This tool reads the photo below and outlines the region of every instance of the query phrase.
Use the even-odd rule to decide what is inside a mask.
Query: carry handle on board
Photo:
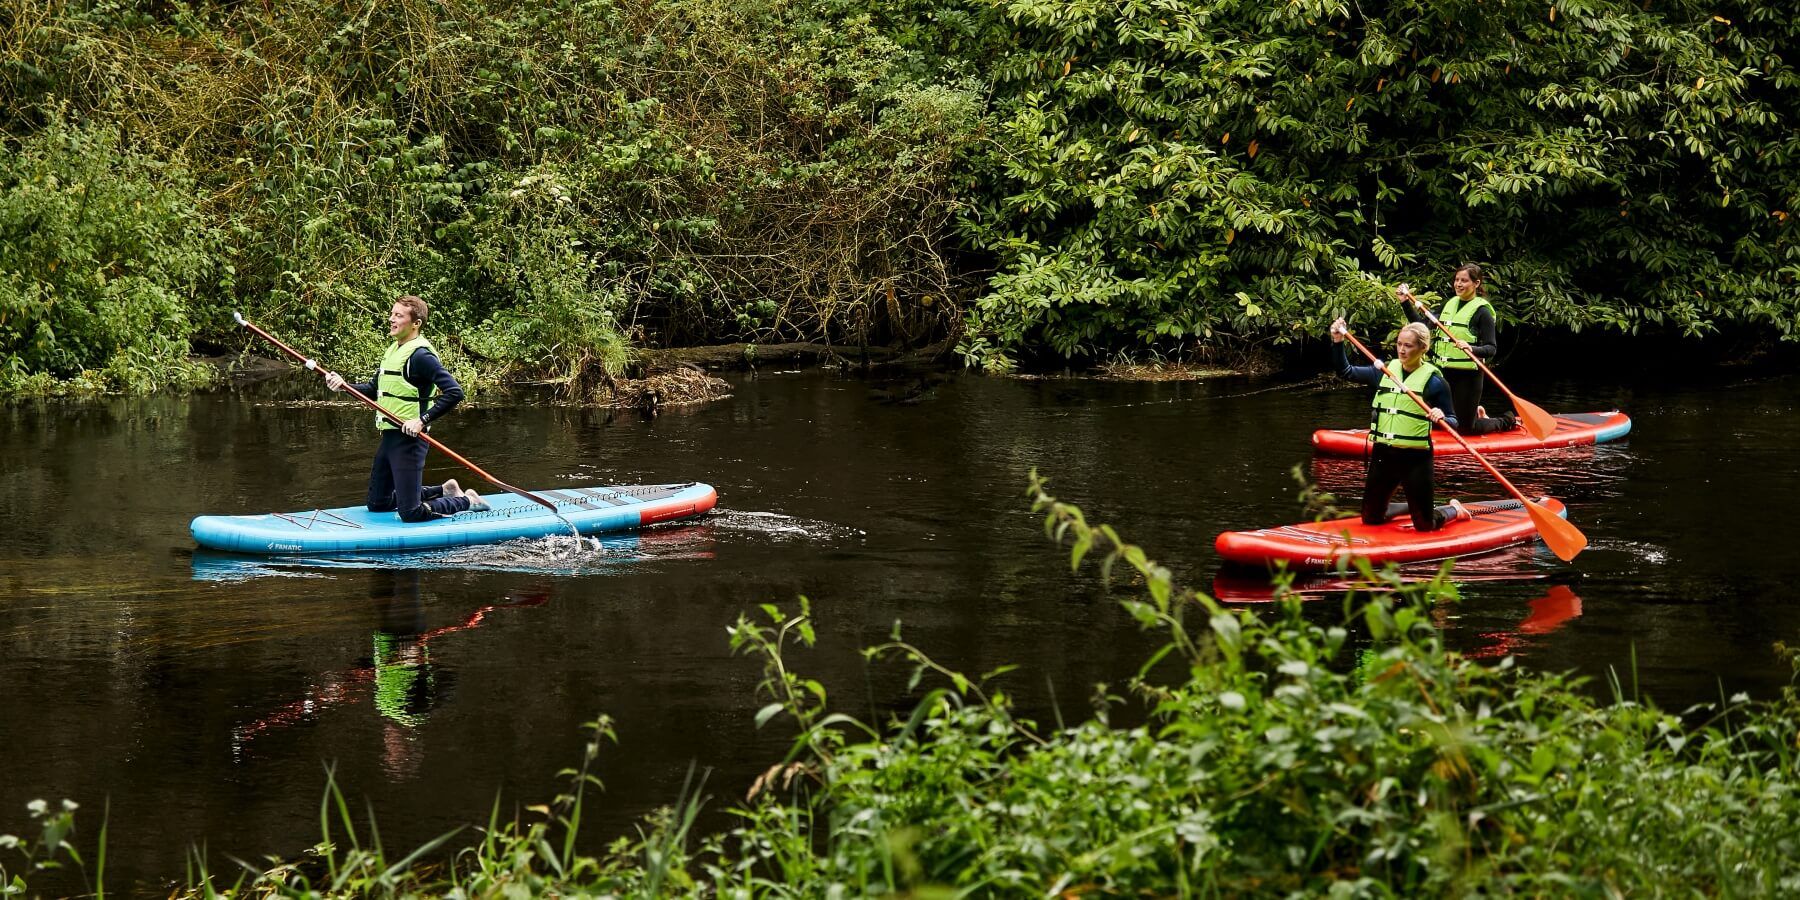
[[[1547,546],[1562,560],[1570,561],[1588,545],[1588,539],[1575,525],[1548,508],[1527,498],[1458,432],[1441,421],[1437,423],[1447,432],[1515,497],[1521,501]],[[1356,338],[1347,329],[1342,332],[1345,337],[1424,411],[1428,413],[1431,408],[1424,399],[1405,386],[1402,378],[1389,367],[1385,366]]]
[[[1506,386],[1490,368],[1476,356],[1472,349],[1439,320],[1424,303],[1407,293],[1415,306],[1431,323],[1441,330],[1474,361],[1478,368],[1510,399],[1527,431],[1535,438],[1541,441],[1546,439],[1556,430],[1555,418],[1538,406],[1522,399]]]
[[[493,484],[545,507],[573,529],[574,525],[561,515],[553,503],[529,492],[512,486],[498,479],[421,430],[418,437]],[[243,317],[241,313],[234,311],[233,316],[236,322],[268,341],[302,363],[305,368],[318,372],[322,377],[328,374],[316,361],[307,357]],[[405,424],[399,417],[353,387],[346,382],[343,389],[398,426]]]

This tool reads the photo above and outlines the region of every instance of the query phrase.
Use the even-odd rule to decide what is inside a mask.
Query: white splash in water
[[[614,561],[639,558],[640,539],[638,534],[578,537],[560,533],[544,537],[456,548],[431,555],[429,562],[435,566],[513,571],[539,571],[547,573],[582,574]]]
[[[718,509],[703,520],[709,526],[723,531],[761,534],[782,539],[815,540],[826,540],[863,537],[866,533],[860,529],[817,520],[795,517],[773,512]]]
[[[1663,566],[1670,561],[1670,553],[1667,548],[1652,544],[1623,540],[1602,540],[1595,542],[1588,548],[1588,552],[1600,551],[1621,553],[1652,565]]]

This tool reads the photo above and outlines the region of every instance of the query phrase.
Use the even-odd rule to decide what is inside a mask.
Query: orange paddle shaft
[[[1589,544],[1586,536],[1571,522],[1525,497],[1523,493],[1502,474],[1458,432],[1439,421],[1439,425],[1447,432],[1515,497],[1523,504],[1546,544],[1557,556],[1565,561],[1571,560]],[[1343,335],[1424,411],[1429,412],[1431,408],[1427,402],[1407,387],[1399,375],[1386,366],[1346,329]]]

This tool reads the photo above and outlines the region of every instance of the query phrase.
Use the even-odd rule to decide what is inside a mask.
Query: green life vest
[[[384,353],[376,380],[376,403],[382,408],[393,413],[402,421],[423,417],[428,408],[430,389],[419,390],[406,380],[406,367],[413,353],[420,348],[435,351],[428,339],[419,336],[408,342],[391,344]],[[378,413],[375,418],[378,429],[393,430],[399,427]]]
[[[1491,303],[1477,294],[1465,304],[1460,297],[1452,297],[1445,305],[1438,319],[1456,339],[1473,346],[1476,337],[1469,326],[1480,309],[1491,308]],[[1450,340],[1434,341],[1431,355],[1433,361],[1439,368],[1470,370],[1477,369],[1476,360]]]
[[[419,644],[417,658],[411,659],[403,658],[400,637],[378,630],[374,636],[374,702],[378,712],[384,717],[408,727],[417,727],[424,722],[430,703],[430,693],[434,682],[425,648]]]
[[[1394,447],[1427,449],[1431,447],[1431,423],[1425,411],[1410,397],[1396,386],[1392,378],[1384,374],[1372,400],[1372,418],[1369,435],[1374,442]],[[1403,381],[1406,388],[1422,398],[1429,380],[1439,372],[1432,364],[1423,361],[1410,373],[1403,373]],[[1388,363],[1377,363],[1377,369],[1386,368]]]

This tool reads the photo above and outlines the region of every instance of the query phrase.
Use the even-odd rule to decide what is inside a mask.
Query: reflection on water
[[[1529,602],[1529,613],[1512,630],[1486,633],[1479,636],[1486,644],[1464,651],[1464,655],[1473,658],[1492,658],[1524,655],[1534,637],[1551,634],[1569,620],[1582,615],[1581,598],[1567,585],[1555,585],[1543,596]]]
[[[1346,608],[1376,593],[1393,590],[1393,584],[1381,578],[1369,579],[1355,573],[1337,576],[1311,577],[1272,587],[1266,578],[1223,571],[1214,581],[1212,596],[1226,603],[1272,603],[1291,596],[1309,602],[1331,600],[1344,602]],[[1551,633],[1583,612],[1581,600],[1570,585],[1553,584],[1527,603],[1527,614],[1510,627],[1482,632],[1475,637],[1478,642],[1464,647],[1461,652],[1471,658],[1530,657],[1535,638]],[[1549,577],[1549,571],[1504,571],[1494,567],[1484,571],[1465,571],[1459,562],[1451,577],[1460,588],[1483,582],[1508,582]],[[1459,645],[1458,612],[1463,601],[1449,598],[1435,606],[1433,623],[1453,646]],[[1435,581],[1438,570],[1416,566],[1403,568],[1397,580],[1401,584]]]
[[[1520,453],[1492,454],[1488,461],[1529,498],[1549,496],[1565,499],[1571,485],[1581,485],[1583,499],[1618,496],[1633,459],[1624,443],[1610,443]],[[1435,479],[1439,496],[1463,499],[1496,499],[1510,497],[1501,485],[1476,461],[1463,455],[1436,459]],[[1353,508],[1361,493],[1366,471],[1365,461],[1361,458],[1319,455],[1312,458],[1308,470],[1315,484],[1339,498],[1339,505]]]
[[[336,708],[367,703],[381,721],[381,767],[392,779],[405,780],[418,775],[424,749],[415,732],[448,693],[455,678],[455,671],[432,666],[431,646],[451,634],[478,628],[496,611],[541,606],[550,600],[549,584],[521,591],[475,610],[454,624],[428,628],[428,606],[421,587],[421,570],[414,568],[378,568],[370,570],[369,598],[379,617],[372,634],[370,656],[353,667],[326,672],[312,680],[302,695],[232,729],[232,755],[240,763],[247,760],[255,742],[293,727],[315,723]]]
[[[609,714],[621,741],[602,761],[608,794],[588,821],[595,847],[677,796],[691,761],[713,768],[721,794],[738,793],[788,749],[787,736],[754,728],[759,662],[731,654],[725,631],[747,609],[810,597],[820,640],[791,661],[848,712],[903,707],[910,671],[868,664],[857,650],[886,639],[896,621],[943,665],[971,674],[1019,665],[1001,679],[1023,714],[1048,722],[1099,683],[1130,676],[1159,644],[1116,605],[1134,586],[1072,573],[1023,496],[1028,471],[1192,584],[1229,599],[1268,599],[1267,584],[1234,585],[1211,551],[1216,534],[1302,518],[1290,469],[1301,464],[1352,509],[1364,478],[1361,460],[1312,458],[1311,430],[1367,420],[1367,394],[1334,386],[1230,378],[1188,383],[1127,384],[1067,379],[954,378],[876,397],[867,382],[814,373],[737,380],[732,399],[650,419],[489,397],[446,422],[445,441],[513,483],[672,483],[702,478],[719,490],[722,507],[701,521],[587,542],[528,542],[395,557],[257,558],[195,551],[186,527],[195,514],[345,506],[365,491],[371,426],[354,405],[264,402],[238,394],[17,405],[0,409],[0,567],[0,834],[21,828],[19,798],[109,799],[107,887],[166,896],[163,879],[181,877],[189,844],[202,841],[219,866],[312,847],[325,763],[351,801],[377,809],[385,842],[408,847],[487,816],[494,803],[538,803],[562,788],[554,774],[580,759],[584,723]],[[1646,387],[1588,382],[1508,383],[1548,408],[1625,408],[1637,426],[1623,443],[1493,459],[1523,490],[1562,498],[1593,547],[1566,565],[1535,543],[1454,563],[1460,601],[1436,610],[1448,647],[1471,655],[1520,654],[1534,667],[1596,675],[1634,660],[1642,689],[1669,708],[1740,691],[1771,696],[1791,675],[1768,644],[1800,637],[1792,541],[1760,520],[1800,502],[1800,417],[1763,413],[1800,407],[1800,378]],[[1470,461],[1447,459],[1440,471],[1441,496],[1497,498],[1500,488]],[[316,382],[255,388],[259,397],[318,399]],[[1298,583],[1308,597],[1342,596],[1356,584]],[[1340,619],[1340,602],[1306,603],[1306,615]],[[462,476],[435,456],[426,477]]]

